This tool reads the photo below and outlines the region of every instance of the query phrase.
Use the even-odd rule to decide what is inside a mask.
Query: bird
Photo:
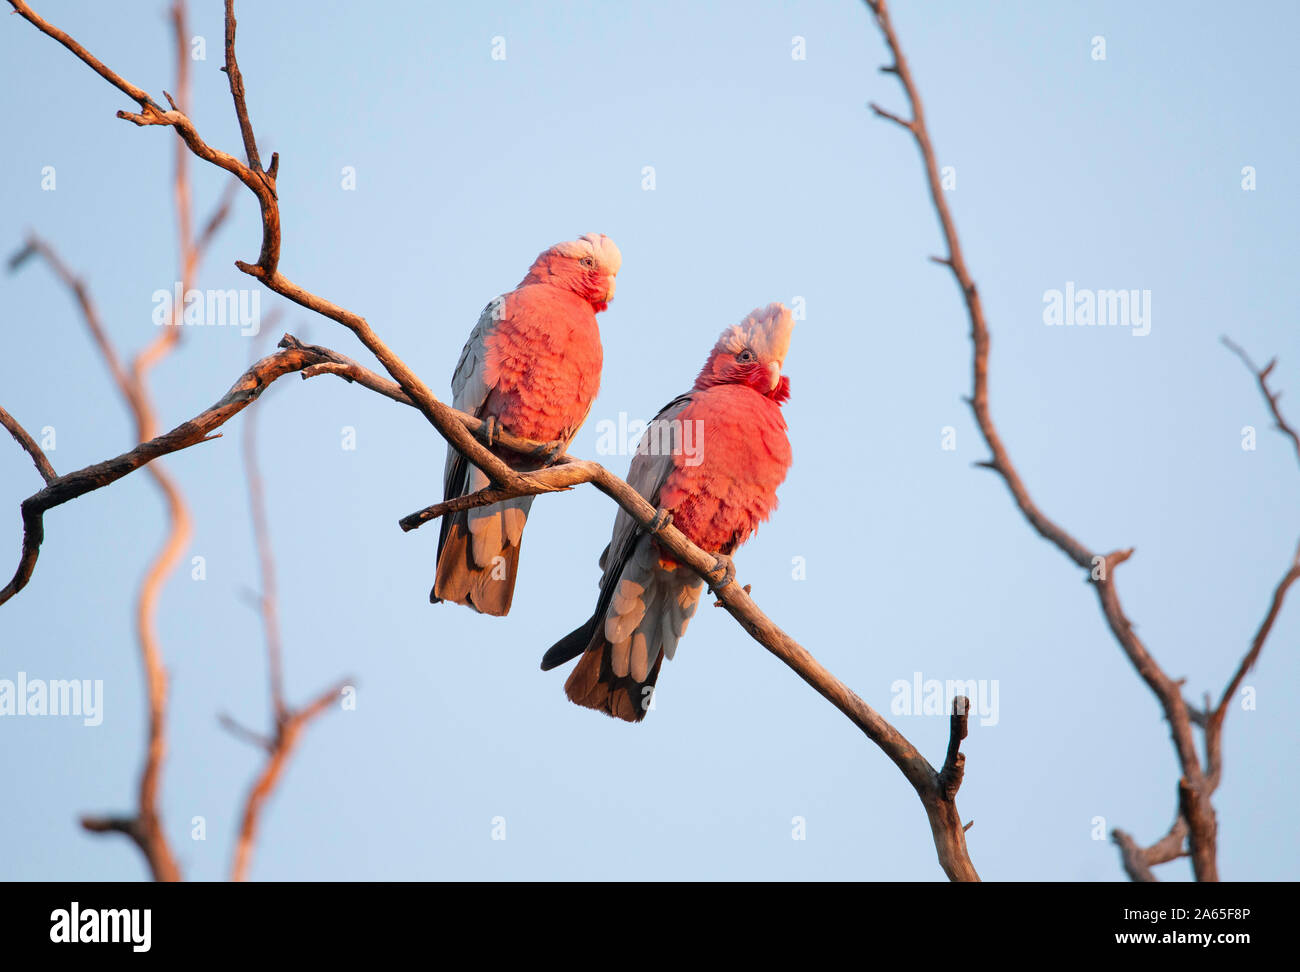
[[[615,296],[615,279],[623,262],[617,245],[605,234],[589,234],[557,244],[540,253],[517,288],[488,302],[464,347],[452,376],[452,405],[485,421],[482,436],[494,453],[518,470],[537,469],[562,454],[586,419],[599,389],[603,354],[596,314],[604,311]],[[533,497],[525,496],[443,517],[438,544],[436,575],[429,601],[460,603],[486,615],[503,616],[510,611],[516,579],[522,534]],[[489,478],[449,444],[445,467],[444,496],[449,500],[487,487]],[[546,445],[540,454],[522,456],[493,443],[502,430]]]
[[[735,578],[731,556],[777,508],[777,492],[793,460],[782,408],[790,393],[789,379],[781,373],[795,321],[789,308],[772,302],[722,332],[690,391],[670,401],[649,425],[630,464],[628,483],[657,509],[653,521],[644,528],[620,507],[610,541],[598,561],[602,571],[596,608],[588,620],[545,652],[540,668],[547,671],[581,655],[563,686],[570,701],[629,722],[641,722],[649,711],[664,657],[671,659],[700,600],[705,581],[660,546],[655,538],[668,522],[717,559],[708,581],[715,591]]]

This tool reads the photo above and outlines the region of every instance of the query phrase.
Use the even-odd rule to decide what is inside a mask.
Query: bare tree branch
[[[1153,883],[1157,880],[1146,859],[1145,851],[1132,836],[1125,831],[1117,828],[1112,831],[1112,840],[1120,849],[1122,866],[1132,881],[1140,883]]]
[[[967,737],[970,702],[967,696],[959,696],[953,700],[953,710],[950,722],[950,739],[945,762],[939,774],[939,784],[942,790],[949,799],[954,798],[963,780],[965,760],[965,754],[960,752],[961,742]]]
[[[1272,392],[1267,381],[1277,363],[1276,357],[1262,368],[1258,368],[1242,348],[1224,335],[1221,340],[1226,347],[1239,357],[1256,378],[1257,383],[1274,419],[1276,429],[1290,439],[1294,447],[1298,462],[1300,462],[1300,435],[1290,426],[1281,413],[1278,403],[1282,392]]]
[[[219,437],[218,428],[257,399],[273,381],[287,374],[301,371],[315,364],[330,363],[332,359],[313,346],[302,344],[290,335],[285,335],[279,346],[281,350],[258,361],[241,376],[220,400],[193,418],[119,456],[59,477],[23,502],[21,507],[25,530],[22,555],[13,579],[0,593],[1,605],[26,586],[32,574],[43,538],[43,514],[49,510],[114,482],[160,457]]]
[[[254,410],[244,422],[243,456],[255,545],[258,557],[260,582],[257,606],[262,619],[268,660],[268,669],[273,721],[280,722],[288,714],[284,699],[282,651],[273,550],[270,538],[270,522],[267,514],[263,483],[257,458],[257,424],[258,410]]]
[[[232,881],[242,881],[246,879],[259,824],[262,809],[277,785],[299,741],[303,729],[337,700],[348,683],[344,681],[328,689],[307,706],[296,710],[287,710],[277,722],[275,734],[269,744],[267,761],[249,791],[242,814],[232,871]]]
[[[1207,774],[1212,789],[1217,787],[1222,773],[1222,731],[1230,703],[1249,672],[1256,663],[1278,617],[1289,589],[1300,577],[1300,543],[1298,543],[1290,564],[1273,591],[1268,610],[1258,628],[1249,648],[1223,692],[1218,705],[1211,710],[1207,703],[1201,724],[1206,736]],[[1291,441],[1300,461],[1300,437],[1284,417],[1278,404],[1282,392],[1271,391],[1269,378],[1276,365],[1276,359],[1259,369],[1242,348],[1225,336],[1221,342],[1239,358],[1253,374],[1274,420],[1276,429]]]
[[[227,181],[217,204],[208,220],[201,231],[195,243],[194,249],[200,256],[205,254],[211,243],[220,229],[228,218],[238,192],[239,184],[237,180],[232,179]],[[178,148],[180,152],[188,153],[183,143],[178,142]]]
[[[727,611],[757,640],[830,702],[886,753],[913,786],[926,809],[941,866],[953,881],[979,880],[966,846],[965,833],[954,800],[965,758],[956,750],[965,732],[956,735],[949,748],[948,776],[942,777],[901,733],[826,669],[811,654],[775,624],[760,609],[738,582],[712,589]],[[496,498],[483,490],[464,499],[478,498],[477,505],[513,496],[552,490],[588,482],[611,498],[645,529],[657,521],[657,510],[629,485],[596,463],[576,460],[531,474],[536,481],[504,489]],[[704,579],[716,567],[716,559],[693,543],[671,523],[656,532],[657,544]],[[456,503],[439,504],[445,514]],[[437,515],[438,506],[433,508],[427,519]],[[965,728],[965,716],[960,717],[961,729]],[[960,721],[954,715],[954,732]]]
[[[1077,565],[1089,571],[1109,628],[1135,669],[1159,701],[1166,718],[1182,771],[1189,805],[1195,808],[1199,829],[1194,822],[1190,830],[1194,872],[1199,880],[1217,880],[1213,808],[1209,803],[1212,789],[1201,767],[1189,711],[1181,692],[1181,682],[1169,677],[1150,654],[1122,608],[1111,569],[1095,570],[1100,565],[1110,568],[1132,554],[1131,550],[1105,556],[1096,554],[1036,507],[1016,469],[992,419],[988,394],[988,360],[990,337],[980,295],[969,271],[942,185],[936,154],[932,144],[919,94],[893,25],[886,0],[865,0],[895,61],[887,70],[898,78],[911,108],[912,121],[908,123],[877,108],[875,112],[902,124],[911,134],[921,155],[931,197],[948,250],[947,256],[933,259],[950,270],[963,296],[970,324],[973,347],[973,393],[968,402],[992,458],[982,464],[1000,475],[1029,525]]]
[[[156,809],[165,749],[167,679],[156,630],[157,604],[164,582],[179,560],[192,534],[192,520],[178,487],[162,465],[155,463],[148,470],[164,497],[168,515],[168,532],[163,546],[146,572],[136,604],[136,626],[146,683],[148,706],[148,737],[146,757],[139,784],[138,808],[130,826],[104,825],[103,819],[87,818],[86,827],[95,833],[118,832],[129,834],[141,849],[156,880],[177,881],[181,876]],[[131,361],[130,369],[124,369],[82,280],[71,273],[52,248],[33,233],[9,265],[16,268],[30,255],[40,255],[76,298],[86,325],[135,421],[136,441],[143,442],[156,436],[156,417],[146,385],[147,372],[178,344],[181,332],[178,326],[167,327]],[[192,286],[202,251],[193,238],[191,193],[188,172],[188,154],[179,142],[175,165],[174,190],[181,255],[180,273],[183,291]],[[188,105],[190,91],[188,38],[183,1],[176,0],[170,12],[175,42],[178,104]],[[224,221],[229,204],[218,208],[205,229],[206,240],[211,239]],[[179,325],[180,308],[176,308],[172,325]],[[0,603],[13,593],[8,587],[0,596]],[[34,566],[35,548],[25,547],[24,562],[30,549]],[[24,520],[29,517],[24,503]]]
[[[1158,699],[1166,717],[1183,774],[1179,782],[1179,812],[1169,832],[1159,842],[1143,849],[1129,834],[1116,828],[1112,834],[1126,871],[1134,881],[1155,881],[1152,866],[1185,856],[1184,841],[1188,843],[1197,880],[1217,880],[1217,826],[1211,799],[1221,777],[1221,734],[1227,706],[1250,668],[1255,664],[1282,605],[1287,590],[1300,576],[1300,548],[1277,586],[1267,614],[1216,709],[1197,710],[1187,704],[1181,694],[1182,680],[1171,679],[1158,665],[1137,636],[1120,603],[1112,570],[1132,555],[1132,548],[1101,556],[1094,553],[1045,515],[1033,502],[1012,463],[993,422],[988,404],[987,375],[990,338],[978,291],[968,271],[942,187],[923,109],[891,22],[886,0],[866,0],[896,62],[883,70],[898,76],[914,115],[910,122],[873,104],[871,108],[879,116],[898,124],[912,133],[922,156],[931,197],[950,253],[930,259],[950,269],[962,293],[969,315],[974,353],[973,395],[968,401],[993,458],[977,464],[1001,475],[1022,514],[1035,530],[1091,575],[1109,628],[1139,674]],[[1254,373],[1279,431],[1290,439],[1300,460],[1300,437],[1285,420],[1267,381],[1276,361],[1258,369],[1242,349],[1225,337],[1223,341]],[[1203,770],[1197,754],[1193,725],[1205,731],[1206,766]]]
[[[1112,840],[1120,849],[1122,866],[1132,881],[1142,883],[1153,883],[1158,881],[1151,868],[1157,865],[1188,856],[1188,852],[1184,849],[1188,831],[1188,825],[1180,810],[1176,815],[1174,822],[1169,831],[1161,840],[1149,847],[1143,848],[1129,833],[1117,828],[1112,831]]]
[[[262,809],[277,785],[305,727],[337,698],[346,682],[332,687],[303,709],[290,709],[285,700],[281,633],[279,623],[273,551],[263,485],[257,457],[257,409],[245,421],[244,459],[254,537],[259,560],[260,590],[258,605],[263,622],[268,660],[273,735],[264,741],[267,759],[245,800],[232,868],[232,881],[243,881],[247,877]],[[226,720],[227,726],[238,727],[232,720]]]
[[[19,564],[9,584],[0,591],[0,606],[22,590],[31,578],[44,537],[43,516],[49,510],[112,483],[164,455],[219,437],[218,429],[255,400],[275,380],[287,374],[336,374],[414,407],[396,386],[335,351],[317,346],[303,344],[287,333],[278,345],[283,350],[262,359],[249,368],[220,400],[193,418],[119,456],[49,480],[46,488],[27,498],[21,505],[24,539]],[[499,432],[495,440],[526,452],[544,445]],[[484,425],[479,418],[450,409],[457,422],[468,430],[478,430]]]
[[[139,404],[135,399],[137,389],[108,336],[85,282],[67,266],[56,251],[43,239],[34,232],[29,232],[22,247],[9,258],[8,265],[11,272],[17,270],[35,256],[43,260],[63,286],[72,293],[82,317],[96,347],[104,361],[115,385],[134,415],[139,411]]]
[[[236,26],[232,0],[225,0],[225,47],[228,59],[222,69],[227,74],[249,166],[253,171],[261,171],[261,165],[255,138],[247,108],[245,90],[241,73],[234,57]]]
[[[240,739],[262,750],[269,752],[274,744],[273,740],[260,734],[255,731],[244,726],[228,714],[223,713],[218,715],[218,724],[236,738]]]
[[[38,471],[47,484],[58,478],[57,474],[43,451],[17,420],[4,408],[0,406],[0,424],[5,427],[33,461]]]
[[[195,155],[236,175],[256,196],[262,211],[263,237],[258,263],[235,262],[237,267],[277,293],[346,327],[374,354],[403,393],[450,444],[486,473],[497,496],[537,494],[589,482],[613,499],[645,528],[656,522],[656,510],[630,486],[593,462],[569,461],[535,472],[519,473],[475,439],[463,417],[436,398],[424,384],[378,336],[364,318],[296,285],[280,272],[280,217],[275,187],[278,157],[274,157],[270,169],[263,172],[254,160],[255,143],[245,138],[249,165],[204,143],[190,119],[171,100],[171,111],[163,111],[144,92],[117,76],[65,34],[35,15],[23,0],[8,0],[20,14],[40,30],[56,38],[113,85],[138,102],[141,111],[117,113],[138,126],[171,126]],[[965,833],[952,795],[940,784],[940,775],[896,729],[824,668],[816,659],[765,616],[738,583],[731,582],[714,591],[725,607],[749,633],[841,711],[888,755],[916,790],[927,813],[941,866],[952,880],[979,880],[966,848]],[[105,484],[158,456],[193,444],[255,398],[265,384],[281,374],[324,362],[302,360],[307,353],[301,346],[295,352],[285,351],[260,361],[222,401],[195,420],[111,463],[115,476],[89,484],[102,477],[82,475],[76,482],[81,493]],[[672,525],[657,532],[659,544],[703,578],[715,569],[717,559],[693,544]],[[248,117],[234,54],[233,3],[227,0],[226,64],[242,132]],[[24,503],[24,516],[30,536],[29,505],[39,530],[39,513],[56,504],[33,497]],[[490,502],[489,494],[479,493],[476,502]],[[70,491],[59,502],[81,495]]]
[[[166,672],[163,667],[154,622],[157,599],[164,580],[180,556],[191,533],[191,520],[176,485],[159,464],[149,468],[167,503],[169,530],[164,547],[147,571],[136,603],[136,625],[146,682],[148,702],[148,735],[147,754],[139,786],[139,806],[132,827],[100,826],[102,821],[93,818],[87,829],[99,833],[121,832],[130,835],[144,854],[156,880],[179,881],[179,871],[155,809],[165,747]],[[144,381],[147,364],[157,360],[175,343],[162,336],[136,358],[129,370],[124,369],[83,281],[71,273],[52,247],[33,233],[24,247],[9,263],[16,268],[31,255],[41,256],[76,299],[85,323],[135,421],[137,441],[151,436],[156,423]],[[178,197],[189,193],[178,189]],[[178,182],[182,181],[182,172],[178,170]],[[54,484],[47,479],[47,489]]]

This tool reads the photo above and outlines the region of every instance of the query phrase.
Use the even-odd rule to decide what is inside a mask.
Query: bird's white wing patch
[[[610,662],[613,674],[619,677],[631,675],[637,682],[644,682],[662,651],[670,660],[674,656],[676,647],[698,605],[705,583],[685,567],[666,569],[660,565],[651,537],[642,535],[637,542],[636,549],[624,565],[617,587],[603,621],[603,634],[611,646]]]

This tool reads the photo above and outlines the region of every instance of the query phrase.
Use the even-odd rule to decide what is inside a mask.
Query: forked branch
[[[1182,773],[1178,788],[1178,816],[1166,837],[1144,849],[1126,833],[1117,829],[1111,836],[1120,847],[1123,864],[1133,880],[1154,880],[1150,866],[1190,855],[1197,880],[1217,880],[1217,828],[1211,797],[1220,779],[1220,732],[1227,702],[1259,653],[1288,587],[1300,576],[1300,552],[1276,590],[1268,616],[1214,713],[1197,713],[1183,700],[1181,679],[1173,679],[1156,663],[1122,608],[1113,569],[1132,555],[1132,548],[1104,554],[1088,548],[1047,515],[1033,502],[996,428],[989,405],[988,382],[989,331],[979,292],[968,268],[942,186],[939,167],[916,86],[892,22],[887,0],[865,0],[894,60],[881,70],[896,76],[910,105],[910,120],[871,104],[875,114],[904,128],[913,138],[921,156],[929,191],[948,250],[947,255],[930,259],[948,268],[960,290],[970,324],[973,349],[972,396],[967,400],[992,458],[976,464],[999,474],[1024,518],[1035,531],[1088,573],[1110,630],[1136,671],[1155,695],[1167,720]],[[1273,365],[1258,370],[1239,348],[1224,339],[1255,373],[1279,429],[1293,441],[1300,459],[1300,439],[1284,421],[1266,382]],[[1195,724],[1206,728],[1206,767],[1201,766],[1193,730]]]

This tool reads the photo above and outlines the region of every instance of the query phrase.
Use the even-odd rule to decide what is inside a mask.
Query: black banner
[[[766,956],[774,945],[787,945],[815,957],[830,947],[851,947],[863,957],[913,951],[922,960],[947,953],[949,960],[1065,954],[1181,954],[1193,949],[1227,957],[1258,945],[1284,947],[1294,930],[1284,924],[1296,891],[1292,885],[1226,884],[989,884],[965,886],[941,884],[633,884],[621,886],[516,884],[181,884],[0,884],[7,901],[0,911],[0,935],[6,958],[74,952],[81,960],[111,953],[129,960],[154,956],[341,958],[429,948],[450,958],[460,946],[494,957],[517,949],[526,960],[586,953],[610,943],[652,959],[695,951],[703,946]]]

